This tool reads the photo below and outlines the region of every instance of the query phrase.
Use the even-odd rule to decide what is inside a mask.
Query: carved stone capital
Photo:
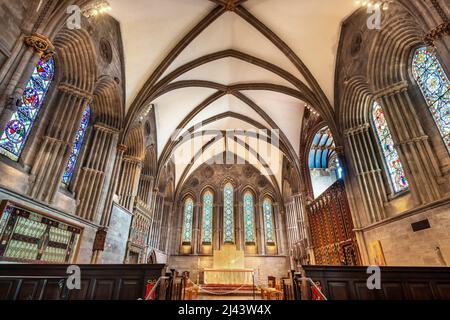
[[[374,94],[374,99],[377,100],[384,97],[388,96],[392,96],[401,92],[407,91],[409,87],[409,85],[407,81],[403,81],[396,83],[386,88],[384,88],[378,91]]]
[[[435,28],[433,29],[424,36],[424,41],[428,46],[433,47],[434,47],[435,41],[438,40],[446,35],[450,35],[450,24],[448,21],[439,25]]]
[[[82,99],[86,99],[89,104],[92,103],[93,99],[93,94],[87,91],[81,89],[71,84],[67,83],[61,83],[58,87],[59,90]]]
[[[24,39],[25,44],[35,50],[43,61],[47,61],[49,60],[54,56],[55,52],[55,48],[51,42],[46,36],[36,33],[29,35],[28,37],[27,35]]]
[[[127,146],[123,144],[119,144],[117,147],[117,151],[120,152],[127,152],[125,151],[129,148]]]

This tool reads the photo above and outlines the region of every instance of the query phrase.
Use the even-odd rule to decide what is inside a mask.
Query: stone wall
[[[373,241],[380,241],[383,249],[387,265],[390,266],[437,266],[450,265],[450,198],[438,205],[432,205],[412,212],[408,212],[371,227],[366,228],[363,233],[368,248]],[[416,232],[413,231],[411,224],[424,220],[428,218],[431,228]],[[441,253],[435,248],[439,247]],[[373,263],[373,257],[370,262]]]
[[[0,68],[9,57],[16,41],[20,34],[21,26],[23,18],[24,19],[26,8],[30,5],[31,1],[25,0],[16,0],[14,1],[0,0],[0,29],[2,32],[0,39]]]

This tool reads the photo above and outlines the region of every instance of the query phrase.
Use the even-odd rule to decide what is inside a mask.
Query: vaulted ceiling
[[[283,154],[292,159],[299,155],[301,123],[306,104],[311,105],[331,117],[334,93],[334,71],[341,21],[356,9],[353,0],[237,0],[233,9],[233,1],[217,0],[110,0],[113,15],[121,24],[125,55],[127,102],[129,116],[137,115],[148,104],[154,104],[156,113],[158,158],[163,162],[175,156],[177,183],[182,181],[205,161],[227,150],[240,156],[252,150],[252,146],[267,143],[260,137],[242,134],[233,139],[228,138],[214,139],[214,131],[233,130],[279,129],[281,143],[277,163],[270,157],[258,160],[261,171],[270,171],[281,185],[281,173],[279,169]],[[185,154],[204,154],[189,165],[180,160]],[[190,142],[179,143],[178,139],[184,132],[197,132]]]

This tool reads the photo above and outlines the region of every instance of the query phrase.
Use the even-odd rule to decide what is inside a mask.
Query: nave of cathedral
[[[77,299],[268,299],[273,300],[330,299],[450,299],[450,177],[450,6],[447,0],[394,0],[372,1],[335,0],[0,0],[0,257],[0,300],[70,298]],[[77,293],[59,291],[39,282],[46,277],[61,276],[69,265],[79,265],[86,277]],[[380,266],[390,283],[377,294],[365,287],[366,266]],[[13,282],[22,277],[37,277],[36,283],[27,287]]]

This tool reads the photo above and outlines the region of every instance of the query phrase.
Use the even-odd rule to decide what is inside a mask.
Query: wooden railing
[[[321,290],[328,300],[450,300],[450,268],[432,267],[381,267],[381,290],[370,290],[367,285],[367,281],[371,275],[367,273],[367,267],[338,267],[316,266],[303,266],[306,277],[310,278],[316,283],[318,283]],[[309,284],[304,295],[311,299],[312,290]],[[303,276],[297,274],[294,278],[298,279]]]
[[[165,265],[80,265],[81,277],[81,290],[69,290],[67,283],[69,276],[67,272],[68,265],[0,265],[0,300],[133,300],[144,299],[148,284],[156,282],[165,272]],[[178,299],[177,294],[173,289],[173,281],[169,281],[163,289],[158,291],[155,299]]]

